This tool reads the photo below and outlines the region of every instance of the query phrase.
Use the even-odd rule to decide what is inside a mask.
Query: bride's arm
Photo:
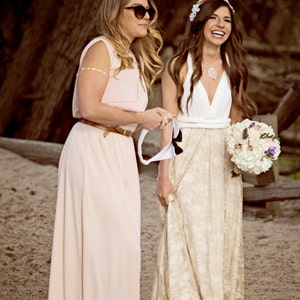
[[[243,120],[242,115],[242,114],[236,107],[232,105],[231,108],[230,113],[231,125],[237,123],[237,122],[241,122]]]
[[[177,101],[177,90],[176,86],[169,73],[167,67],[162,74],[162,104],[163,108],[175,116],[178,116],[179,111]],[[168,205],[168,195],[176,195],[176,192],[169,178],[169,165],[170,159],[167,160],[163,160],[159,163],[158,172],[158,177],[157,188],[156,193],[160,200],[163,205]],[[172,132],[172,122],[170,122],[163,130],[160,143],[160,147],[163,148],[169,143]]]

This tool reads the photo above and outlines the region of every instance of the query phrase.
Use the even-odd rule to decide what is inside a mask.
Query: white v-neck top
[[[191,55],[189,54],[187,58],[187,75],[183,86],[184,88],[184,92],[182,98],[182,107],[183,113],[179,113],[178,117],[178,121],[181,128],[187,127],[208,128],[225,128],[229,126],[231,121],[229,117],[232,100],[230,82],[225,70],[220,79],[213,98],[210,104],[210,102],[207,93],[201,81],[197,82],[194,86],[192,98],[189,103],[189,108],[187,113],[186,106],[187,100],[190,93],[190,87],[193,70],[193,64]]]

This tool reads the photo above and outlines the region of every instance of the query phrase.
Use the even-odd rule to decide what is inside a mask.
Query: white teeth
[[[223,36],[224,36],[225,33],[220,31],[212,31],[212,34]]]

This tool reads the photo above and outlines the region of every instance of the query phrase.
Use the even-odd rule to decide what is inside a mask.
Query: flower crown
[[[206,0],[198,0],[192,7],[191,12],[189,18],[191,22],[193,22],[197,14],[200,10],[200,5]],[[235,12],[235,11],[231,4],[230,4],[228,0],[224,0],[222,1],[226,2],[232,11],[233,15]]]

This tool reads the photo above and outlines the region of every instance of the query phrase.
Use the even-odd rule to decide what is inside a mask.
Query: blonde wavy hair
[[[149,6],[153,7],[156,13],[154,19],[150,21],[148,31],[146,36],[134,39],[130,46],[130,49],[134,54],[137,61],[139,70],[149,92],[151,92],[151,87],[158,75],[163,70],[163,64],[158,52],[162,49],[163,42],[162,37],[157,28],[157,9],[153,0],[148,0]],[[117,55],[121,61],[120,70],[133,68],[133,61],[128,51],[128,41],[121,31],[119,25],[119,18],[124,7],[128,4],[129,0],[102,0],[99,12],[99,23],[97,29],[98,34],[107,36],[114,46]]]

